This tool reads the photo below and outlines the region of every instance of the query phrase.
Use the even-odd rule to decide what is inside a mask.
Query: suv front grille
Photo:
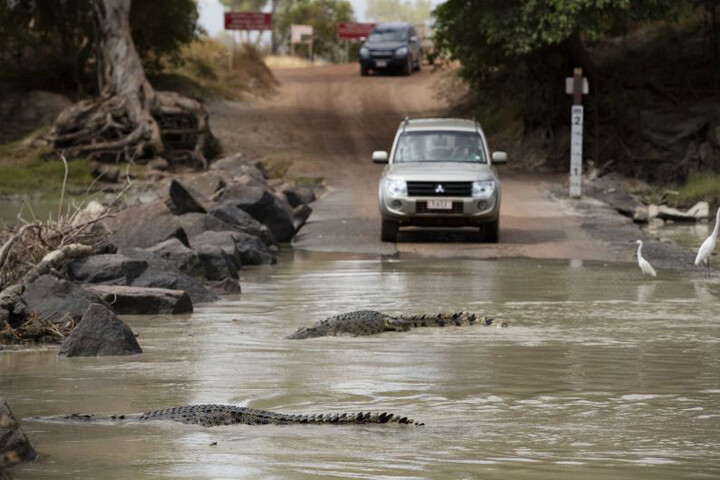
[[[392,57],[394,52],[392,51],[377,50],[373,50],[372,52],[371,50],[371,55],[376,58],[388,58]]]
[[[470,197],[472,194],[472,182],[436,182],[414,181],[407,181],[408,196],[440,196],[463,197]]]
[[[460,214],[464,213],[463,202],[452,202],[452,209],[428,209],[426,201],[416,201],[416,213],[420,214],[435,213],[439,213]]]

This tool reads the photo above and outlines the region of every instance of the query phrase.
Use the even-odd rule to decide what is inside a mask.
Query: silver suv
[[[391,155],[384,151],[373,152],[373,163],[388,164],[383,171],[379,184],[379,207],[382,219],[381,241],[396,241],[400,226],[478,226],[484,242],[497,242],[499,237],[499,217],[501,196],[500,183],[494,165],[507,162],[507,152],[495,151],[490,157],[485,136],[478,122],[462,119],[406,119],[400,124],[393,143]]]

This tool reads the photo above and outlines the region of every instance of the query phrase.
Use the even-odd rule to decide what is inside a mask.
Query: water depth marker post
[[[582,172],[583,127],[583,122],[584,112],[582,102],[582,95],[589,92],[587,78],[583,77],[581,68],[574,68],[573,77],[566,78],[566,93],[573,95],[573,104],[571,108],[571,126],[570,149],[570,198],[581,198]]]

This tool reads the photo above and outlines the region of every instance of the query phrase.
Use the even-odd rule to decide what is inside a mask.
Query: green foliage
[[[0,0],[0,63],[3,67],[0,71],[0,83],[24,90],[41,89],[56,91],[84,93],[95,88],[95,36],[93,22],[94,11],[91,0]],[[181,47],[194,39],[197,31],[197,6],[194,0],[136,0],[131,3],[130,25],[136,48],[147,69],[158,69],[163,58],[177,58]]]
[[[291,24],[303,24],[313,26],[314,34],[313,51],[320,56],[331,52],[333,45],[337,45],[337,23],[343,21],[352,21],[354,16],[351,4],[345,0],[288,0],[282,3],[282,8],[276,13],[275,27],[280,34],[281,42],[289,42]]]
[[[231,11],[261,11],[265,7],[268,2],[267,0],[220,0],[220,3],[224,6],[226,10]]]
[[[0,146],[0,193],[24,193],[43,192],[43,194],[57,194],[61,189],[65,172],[63,164],[59,158],[48,149],[27,147],[18,142],[11,144]],[[68,163],[68,188],[85,190],[93,182],[89,172],[89,162],[85,159],[75,159]]]
[[[397,0],[368,0],[366,12],[366,16],[370,21],[379,22],[396,22],[403,21],[415,24],[423,24],[429,20],[431,16],[431,4],[430,0],[409,0],[405,1]]]
[[[469,83],[475,92],[479,103],[491,108],[501,104],[506,97],[513,98],[521,109],[519,113],[527,126],[552,125],[566,109],[567,101],[562,87],[564,77],[572,75],[572,67],[582,67],[586,75],[595,80],[595,66],[586,49],[586,44],[602,36],[622,34],[632,25],[664,18],[674,18],[678,12],[678,2],[674,0],[650,0],[639,2],[624,0],[449,0],[436,8],[436,45],[461,62],[461,74]]]
[[[684,185],[679,188],[677,198],[677,203],[683,205],[691,205],[698,201],[703,200],[717,201],[720,197],[720,174],[708,172],[692,173],[687,179]]]

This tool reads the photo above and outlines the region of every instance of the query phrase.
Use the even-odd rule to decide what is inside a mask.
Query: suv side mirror
[[[384,164],[388,163],[388,153],[385,151],[374,151],[372,155],[372,159],[373,163],[380,164]]]
[[[495,164],[503,164],[507,163],[508,157],[507,152],[503,151],[494,151],[492,154],[492,163]]]

